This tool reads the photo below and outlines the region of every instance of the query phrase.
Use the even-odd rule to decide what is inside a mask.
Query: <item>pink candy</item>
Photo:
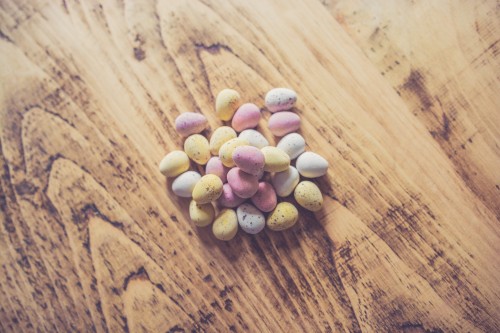
[[[266,182],[260,182],[258,186],[258,190],[251,199],[252,203],[260,210],[263,212],[270,212],[276,207],[277,203],[277,198],[276,193],[272,185]]]
[[[223,183],[225,183],[227,179],[227,174],[229,170],[226,166],[225,167],[219,157],[215,156],[214,156],[207,162],[205,172],[207,174],[213,174],[217,176],[221,179]]]
[[[300,128],[300,117],[296,113],[287,111],[279,112],[273,114],[269,119],[268,126],[273,135],[278,136],[283,136],[287,134],[295,131]]]
[[[232,157],[237,167],[238,167],[243,171],[252,175],[261,176],[264,167],[265,161],[264,154],[258,148],[251,146],[238,146],[234,151]]]
[[[236,167],[230,170],[227,175],[227,179],[228,183],[233,191],[238,197],[243,198],[249,198],[253,196],[257,192],[259,183],[257,176],[251,175],[242,171],[240,168]]]
[[[236,195],[228,183],[227,183],[223,185],[223,191],[221,196],[219,197],[218,202],[221,207],[232,208],[234,208],[238,206],[244,202],[246,200],[243,198],[241,198]]]
[[[260,110],[258,106],[252,103],[247,103],[240,106],[234,115],[231,124],[234,129],[238,132],[240,132],[246,129],[253,128],[257,126],[259,122],[261,115]]]
[[[196,134],[201,132],[208,127],[208,123],[207,118],[203,115],[199,113],[191,112],[184,112],[177,117],[175,121],[175,126],[176,130],[180,135],[184,136],[188,136],[192,134]]]

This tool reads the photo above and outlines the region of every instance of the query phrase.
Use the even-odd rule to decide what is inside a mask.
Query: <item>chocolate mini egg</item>
[[[285,111],[283,112],[279,112],[274,114],[269,118],[268,125],[269,129],[273,135],[278,136],[283,136],[289,133],[296,131],[300,128],[300,117],[296,113],[292,112]]]
[[[310,152],[305,152],[299,156],[296,162],[296,167],[300,174],[305,177],[312,178],[320,177],[326,174],[328,167],[328,161],[324,158],[316,153]]]
[[[210,158],[206,165],[205,170],[205,174],[213,174],[219,177],[222,181],[224,184],[227,180],[227,173],[229,170],[229,168],[225,167],[219,157],[215,156],[211,158]]]
[[[301,134],[295,133],[291,133],[286,135],[281,139],[277,145],[277,148],[281,149],[289,155],[292,160],[296,158],[304,152],[306,143],[304,139]]]
[[[161,173],[167,177],[174,177],[188,170],[189,168],[189,158],[187,154],[182,151],[177,150],[169,153],[162,159],[159,165],[159,169]]]
[[[175,127],[177,132],[182,136],[188,136],[194,134],[200,133],[201,132],[208,127],[208,123],[207,119],[203,114],[192,112],[184,112],[179,115],[175,120]]]
[[[260,182],[258,188],[257,192],[252,196],[251,201],[257,208],[263,212],[270,212],[276,207],[277,203],[277,198],[276,193],[272,185],[267,182]]]
[[[185,140],[184,145],[184,150],[191,159],[198,164],[203,165],[207,163],[210,158],[210,152],[208,140],[203,136],[199,134],[195,134],[190,136]]]
[[[237,137],[237,135],[234,129],[228,126],[223,126],[218,128],[213,132],[213,133],[210,138],[209,147],[210,145],[210,151],[212,155],[217,155],[219,154],[219,150],[222,145],[228,141]]]
[[[300,178],[299,172],[293,166],[289,166],[286,170],[279,172],[274,173],[271,177],[271,181],[273,185],[277,195],[281,197],[286,197],[292,193],[299,182]]]
[[[250,145],[260,149],[264,147],[269,146],[269,143],[267,139],[259,132],[255,130],[251,129],[248,129],[241,132],[238,137],[242,139],[244,139],[248,141]]]
[[[238,206],[246,200],[243,198],[238,197],[233,191],[231,187],[228,183],[227,183],[223,185],[223,190],[221,195],[218,200],[218,204],[222,207],[230,208],[234,208]]]
[[[270,146],[268,146],[261,149],[261,150],[264,155],[265,160],[264,171],[269,172],[278,172],[286,170],[290,164],[290,157],[282,150],[278,148]]]
[[[219,152],[219,157],[224,165],[227,167],[231,167],[235,166],[235,164],[232,157],[234,151],[236,147],[248,145],[248,141],[239,138],[235,138],[230,140],[226,142],[220,147]]]
[[[231,120],[237,108],[241,105],[241,101],[240,96],[238,92],[232,89],[224,89],[219,92],[216,98],[216,114],[221,120],[226,121]]]
[[[233,191],[238,197],[243,198],[249,198],[253,196],[257,192],[258,188],[258,180],[257,176],[252,175],[242,171],[240,168],[235,167],[230,170],[227,175],[227,180]]]
[[[296,187],[294,192],[294,196],[298,204],[304,208],[311,211],[315,212],[320,210],[322,206],[323,202],[323,197],[321,191],[315,183],[308,181],[301,181]]]
[[[205,204],[218,199],[222,193],[223,189],[223,184],[221,180],[217,175],[207,174],[201,178],[195,186],[192,193],[193,200],[201,204]]]
[[[192,197],[192,193],[195,186],[201,178],[201,176],[198,172],[192,171],[186,171],[180,175],[173,181],[172,186],[172,191],[178,196],[187,198]]]
[[[238,207],[236,212],[239,225],[244,231],[250,234],[256,234],[263,230],[266,224],[265,218],[263,213],[254,206],[248,203],[244,203]]]
[[[240,168],[244,172],[257,176],[261,174],[264,167],[265,162],[264,155],[258,148],[252,146],[246,145],[248,146],[240,146],[235,148],[233,152],[232,158],[236,166]]]
[[[276,112],[291,109],[294,105],[297,99],[297,95],[293,90],[286,88],[274,88],[267,93],[265,97],[265,104],[267,108],[270,112]]]
[[[238,228],[238,223],[237,216],[236,212],[232,209],[226,209],[228,208],[222,210],[216,218],[212,226],[212,230],[215,237],[220,240],[227,241],[232,239],[236,235]]]
[[[260,110],[258,106],[252,103],[245,103],[238,108],[232,119],[231,125],[238,133],[246,129],[253,128],[257,126],[261,117]]]
[[[268,228],[275,231],[279,231],[287,229],[293,226],[297,222],[298,218],[298,211],[296,207],[292,204],[287,202],[280,202],[276,207],[269,215],[267,218],[267,224]]]
[[[196,226],[200,227],[204,227],[210,225],[214,221],[215,213],[214,206],[210,203],[204,204],[200,204],[193,200],[189,204],[189,212],[190,218]]]

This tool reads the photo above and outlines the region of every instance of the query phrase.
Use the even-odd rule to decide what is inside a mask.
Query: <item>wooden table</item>
[[[500,113],[499,8],[496,1],[368,1],[362,0],[290,1],[89,1],[67,0],[58,1],[4,0],[0,3],[1,150],[0,299],[0,332],[204,331],[229,332],[496,332],[500,331]],[[171,123],[180,112],[198,110],[208,117],[212,129],[222,124],[214,117],[214,97],[221,88],[233,87],[247,100],[262,105],[265,92],[276,86],[290,86],[299,93],[298,110],[309,149],[325,156],[332,166],[320,185],[325,194],[324,210],[314,214],[303,211],[298,225],[286,232],[265,231],[254,237],[241,232],[230,242],[215,241],[209,229],[196,229],[187,216],[188,200],[175,199],[156,166],[166,152],[183,146]]]

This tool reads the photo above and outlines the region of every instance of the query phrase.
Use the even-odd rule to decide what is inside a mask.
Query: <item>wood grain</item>
[[[493,2],[481,2],[470,11],[471,1],[428,9],[430,2],[409,5],[362,7],[363,3],[351,3],[357,11],[396,23],[381,32],[380,43],[396,49],[403,43],[402,22],[408,23],[406,32],[419,41],[408,50],[375,48],[373,57],[369,52],[372,41],[363,37],[379,25],[351,17],[343,2],[152,1],[5,1],[0,2],[0,103],[1,183],[0,270],[0,331],[180,332],[185,331],[320,332],[492,332],[500,330],[500,265],[499,192],[498,73],[498,53],[493,39],[498,35],[498,10]],[[156,165],[165,153],[183,145],[171,126],[179,112],[197,110],[208,116],[212,129],[221,124],[214,116],[214,95],[224,87],[236,88],[249,101],[262,105],[265,92],[275,86],[292,86],[299,94],[298,110],[309,149],[328,157],[332,168],[320,184],[325,194],[325,209],[315,214],[302,211],[298,225],[285,233],[266,231],[254,237],[241,233],[228,244],[214,239],[209,230],[194,228],[187,215],[187,201],[174,197]],[[404,69],[380,70],[398,58]]]

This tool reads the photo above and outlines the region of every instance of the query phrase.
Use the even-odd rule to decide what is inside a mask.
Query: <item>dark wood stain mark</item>
[[[431,97],[425,84],[425,80],[420,71],[412,69],[408,77],[405,82],[402,86],[402,88],[414,94],[419,99],[421,107],[421,111],[426,111],[433,106],[432,97]]]
[[[170,328],[169,329],[167,332],[168,333],[185,332],[185,330],[177,324],[177,325],[174,326]]]
[[[139,61],[142,61],[146,58],[146,54],[144,50],[140,47],[134,47],[133,50],[134,55],[135,59]]]
[[[15,187],[16,193],[17,193],[22,196],[25,195],[32,195],[37,192],[38,188],[37,186],[30,182],[25,179],[23,179],[20,183],[16,184]]]

